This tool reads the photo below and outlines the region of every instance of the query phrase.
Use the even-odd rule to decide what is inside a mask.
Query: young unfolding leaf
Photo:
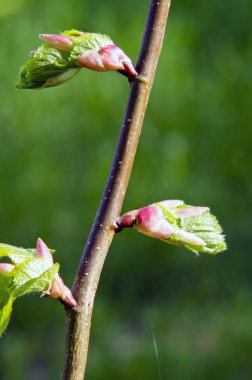
[[[97,71],[122,71],[130,78],[137,76],[137,73],[131,61],[120,48],[116,46],[108,36],[94,33],[87,33],[75,30],[68,30],[58,35],[56,34],[40,34],[40,37],[45,43],[37,49],[31,52],[29,60],[22,66],[19,75],[19,80],[17,84],[17,88],[22,89],[36,89],[56,86],[70,79],[77,74],[81,67],[85,67]]]
[[[11,294],[7,292],[5,293],[0,292],[0,336],[1,336],[7,327],[9,322],[12,310],[12,305],[14,301],[15,300]]]
[[[186,206],[183,201],[177,200],[168,200],[162,201],[140,209],[131,211],[118,218],[115,223],[115,228],[119,231],[124,228],[132,227],[137,230],[148,236],[159,239],[167,243],[179,246],[183,245],[193,252],[201,252],[215,254],[226,249],[225,239],[220,226],[215,216],[212,215],[207,207]]]
[[[53,263],[52,253],[42,240],[38,239],[36,249],[24,249],[4,244],[0,244],[0,257],[12,262],[0,263],[0,336],[7,327],[12,309],[13,302],[19,297],[32,292],[42,292],[43,295],[47,295],[60,300],[66,307],[70,308],[76,306],[76,303],[71,292],[66,286],[58,273],[59,269],[59,263]]]
[[[9,258],[12,262],[16,264],[20,264],[21,263],[27,259],[31,258],[36,257],[36,250],[30,250],[12,246],[11,245],[3,244],[0,243],[0,257],[9,257]]]
[[[35,292],[43,292],[47,291],[50,287],[55,278],[58,273],[59,269],[59,264],[55,263],[51,268],[46,269],[45,263],[43,259],[35,259],[35,261],[25,262],[16,270],[17,274],[14,273],[13,284],[15,288],[13,291],[14,296],[17,297],[22,296],[28,293]]]

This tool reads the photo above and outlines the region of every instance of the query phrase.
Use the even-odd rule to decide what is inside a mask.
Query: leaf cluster
[[[52,264],[47,258],[37,257],[37,251],[34,249],[24,249],[4,244],[0,244],[0,259],[9,260],[14,265],[14,269],[10,273],[0,272],[0,336],[3,334],[9,322],[13,303],[17,298],[29,293],[36,292],[42,292],[48,290],[59,270],[59,263]]]

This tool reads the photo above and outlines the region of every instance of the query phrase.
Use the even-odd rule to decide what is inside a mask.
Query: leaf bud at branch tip
[[[20,89],[39,89],[57,86],[67,81],[77,74],[83,66],[84,67],[96,71],[117,71],[126,76],[130,80],[137,77],[137,73],[131,60],[119,47],[115,45],[109,36],[103,34],[82,32],[77,30],[67,30],[60,34],[40,34],[39,37],[46,43],[31,52],[29,60],[22,66],[19,75],[19,79],[16,87]]]
[[[115,221],[117,227],[116,232],[120,231],[124,228],[132,227],[145,235],[158,239],[170,244],[180,246],[182,245],[194,252],[202,252],[214,254],[226,249],[226,245],[222,230],[216,218],[210,212],[208,207],[191,206],[185,205],[183,201],[179,200],[165,200],[142,208],[138,210],[134,210],[126,213]]]

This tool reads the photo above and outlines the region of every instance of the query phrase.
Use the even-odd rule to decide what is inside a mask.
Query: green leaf
[[[224,236],[222,233],[222,229],[216,217],[207,211],[195,216],[181,219],[180,221],[182,229],[194,234],[200,238],[207,244],[203,247],[202,252],[213,254],[215,254],[226,249],[226,245]],[[191,248],[190,245],[185,245],[190,249],[194,250],[193,244]],[[198,248],[194,249],[198,252]]]
[[[22,263],[24,261],[28,258],[33,258],[35,255],[36,250],[32,250],[20,248],[5,244],[0,243],[0,257],[9,257],[13,263],[18,264]]]
[[[19,297],[25,294],[35,292],[42,292],[48,290],[58,272],[60,267],[58,263],[56,263],[50,268],[41,274],[40,276],[31,278],[32,279],[28,280],[21,285],[17,286],[14,291],[14,295],[15,297]]]
[[[46,271],[52,266],[50,262],[48,262],[48,260],[44,258],[37,258],[35,259],[28,259],[18,266],[17,267],[14,271],[13,275],[13,279],[15,287],[21,286],[22,285],[26,283],[26,282],[38,277]]]
[[[10,287],[11,283],[13,282],[13,278],[9,276],[1,275],[0,276],[0,299],[1,301],[1,297],[2,293],[7,292]]]
[[[8,325],[10,318],[12,310],[12,305],[15,299],[12,294],[8,293],[7,293],[3,295],[1,293],[0,304],[0,337],[6,329]]]

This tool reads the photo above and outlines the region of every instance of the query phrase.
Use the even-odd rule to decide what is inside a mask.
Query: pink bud
[[[107,71],[103,64],[102,59],[98,51],[92,50],[90,50],[81,55],[76,62],[79,66],[83,67],[96,71]]]
[[[76,302],[70,290],[64,283],[61,277],[57,274],[50,287],[48,290],[44,292],[44,295],[47,295],[53,297],[51,298],[59,299],[66,307],[71,308],[76,306]],[[51,265],[53,265],[53,258],[51,253],[49,249],[45,243],[40,238],[37,240],[37,244],[36,248],[37,252],[37,257],[40,257],[48,260]]]
[[[127,71],[128,74],[133,77],[138,75],[131,61],[120,48],[115,45],[108,45],[100,49],[99,54],[101,55],[104,66],[109,70],[123,70]]]
[[[125,214],[121,217],[116,220],[117,229],[118,233],[123,228],[133,227],[148,236],[160,239],[169,239],[174,232],[173,226],[164,218],[163,212],[161,208],[155,205],[151,205],[146,207],[136,210],[131,211]]]
[[[115,45],[107,45],[103,47],[98,51],[92,50],[88,51],[81,55],[77,62],[79,66],[85,67],[95,71],[126,71],[129,77],[135,77],[138,75],[131,61],[120,48]]]
[[[122,217],[117,218],[116,222],[115,222],[114,226],[117,231],[118,232],[124,228],[128,228],[133,227],[136,222],[136,218],[138,211],[139,210],[134,210],[124,214]]]
[[[0,274],[7,275],[11,273],[15,268],[15,265],[7,263],[0,263]]]
[[[55,278],[50,287],[44,294],[52,297],[53,298],[61,300],[67,307],[72,308],[76,306],[76,302],[70,290],[64,283],[61,277],[57,274]]]
[[[45,243],[44,243],[42,239],[38,238],[36,247],[37,253],[37,257],[39,257],[47,259],[50,264],[53,265],[53,258],[51,253],[49,249]]]
[[[139,210],[137,217],[137,222],[135,228],[141,232],[151,237],[162,239],[169,239],[174,232],[174,228],[164,217],[163,212],[160,207],[154,205],[150,205]]]
[[[57,48],[61,50],[69,50],[72,45],[72,43],[71,39],[65,36],[56,34],[41,34],[39,35],[40,39],[41,39],[53,47]]]

